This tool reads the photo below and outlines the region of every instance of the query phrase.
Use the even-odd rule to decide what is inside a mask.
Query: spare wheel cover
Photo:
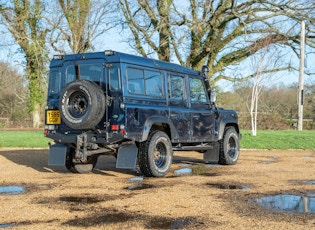
[[[96,84],[92,82],[84,80],[77,80],[67,85],[60,96],[59,105],[62,120],[65,124],[71,128],[76,129],[80,129],[85,130],[94,128],[101,120],[103,118],[105,111],[105,96],[101,88]]]

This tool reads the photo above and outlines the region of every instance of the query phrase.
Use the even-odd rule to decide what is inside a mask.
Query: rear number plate
[[[60,112],[57,110],[48,110],[46,114],[46,123],[49,124],[60,124],[61,122],[60,116]]]

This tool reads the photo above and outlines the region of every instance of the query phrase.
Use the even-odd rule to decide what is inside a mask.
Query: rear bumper
[[[125,139],[123,135],[118,133],[110,134],[110,135],[94,133],[90,132],[92,133],[85,133],[87,137],[87,142],[90,143],[100,144],[104,145],[108,145],[116,143]],[[70,134],[54,133],[50,132],[45,134],[46,137],[53,139],[56,143],[67,144],[71,144],[76,145],[78,137],[79,136],[83,134],[76,134],[72,133]]]

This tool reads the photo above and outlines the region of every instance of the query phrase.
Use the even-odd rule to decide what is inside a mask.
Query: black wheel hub
[[[165,145],[162,143],[158,143],[156,146],[154,153],[154,159],[155,165],[159,168],[163,167],[164,166],[166,162],[166,158],[167,154]]]
[[[228,148],[228,153],[231,158],[234,158],[236,154],[236,144],[235,139],[231,137],[230,139],[229,137]]]
[[[69,101],[68,110],[69,108],[69,113],[75,118],[79,118],[86,114],[88,110],[88,101],[87,97],[84,93],[80,92],[75,92],[71,97]]]

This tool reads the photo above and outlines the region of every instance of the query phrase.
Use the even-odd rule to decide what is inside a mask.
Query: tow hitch
[[[73,161],[75,162],[79,162],[84,163],[88,162],[88,157],[94,155],[108,152],[112,152],[112,150],[105,148],[100,148],[98,144],[94,143],[88,142],[88,135],[85,133],[83,133],[77,136],[77,140],[75,154]]]

